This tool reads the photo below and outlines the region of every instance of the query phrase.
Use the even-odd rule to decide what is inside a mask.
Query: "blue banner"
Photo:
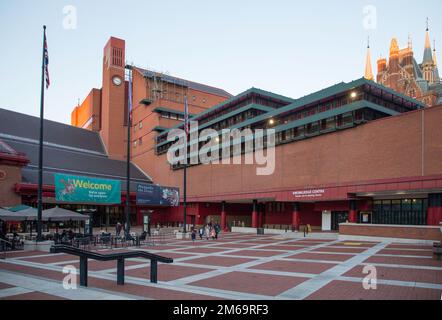
[[[137,190],[136,197],[137,205],[167,206],[179,206],[180,198],[179,192],[179,188],[168,187],[164,187],[156,185],[150,184],[137,184]]]

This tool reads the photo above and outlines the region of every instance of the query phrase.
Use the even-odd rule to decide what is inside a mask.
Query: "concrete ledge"
[[[292,231],[288,231],[277,229],[264,229],[264,234],[273,234],[278,235],[292,233]]]
[[[398,243],[411,244],[424,245],[428,245],[432,246],[435,241],[429,240],[406,239],[404,238],[393,238],[379,237],[361,236],[339,235],[338,238],[339,241],[352,241],[359,242],[357,241],[378,242],[391,242]]]
[[[387,225],[365,224],[344,223],[339,225],[340,234],[339,238],[342,239],[360,240],[369,238],[375,241],[378,239],[378,241],[382,239],[390,241],[400,242],[429,243],[438,242],[442,241],[442,234],[439,226],[421,226],[399,225]]]
[[[239,227],[232,227],[231,230],[231,232],[236,233],[244,233],[257,234],[257,228]]]
[[[24,251],[35,251],[50,252],[50,248],[54,245],[54,241],[45,241],[41,242],[31,241],[24,241]]]

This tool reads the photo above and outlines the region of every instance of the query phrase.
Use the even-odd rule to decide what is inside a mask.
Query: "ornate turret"
[[[391,42],[390,49],[389,66],[390,72],[394,73],[398,73],[400,68],[399,63],[399,49],[398,42],[396,38],[393,38]]]
[[[390,49],[390,57],[395,56],[397,56],[399,53],[399,49],[398,42],[396,38],[393,38],[391,42]]]

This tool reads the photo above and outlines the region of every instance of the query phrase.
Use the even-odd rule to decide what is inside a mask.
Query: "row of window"
[[[256,104],[273,108],[278,108],[289,104],[287,103],[279,102],[275,102],[274,100],[266,98],[267,97],[258,96],[255,94],[251,94],[248,98],[241,102],[235,104],[230,107],[223,109],[223,110],[212,115],[199,120],[199,123],[202,124],[209,122],[225,115],[243,107],[252,104]]]
[[[133,145],[135,149],[137,146],[141,146],[143,143],[143,137],[140,137],[140,138],[133,141]]]
[[[403,199],[401,200],[384,200],[374,201],[373,206],[373,210],[372,223],[377,224],[388,224],[411,225],[426,225],[427,221],[427,217],[428,199]]]
[[[224,129],[229,128],[235,125],[243,122],[249,119],[251,119],[264,113],[264,111],[251,109],[229,118],[219,122],[209,127],[212,129],[217,130],[215,131],[220,131]],[[158,144],[167,140],[167,135],[162,135],[157,138],[157,142]],[[169,147],[171,144],[170,142]],[[198,124],[201,125],[201,123]]]
[[[182,114],[171,112],[162,111],[158,113],[160,113],[160,117],[162,118],[175,120],[184,121],[184,115]]]
[[[278,145],[310,137],[315,135],[324,134],[337,129],[347,128],[353,126],[358,122],[363,122],[375,119],[382,116],[380,113],[369,109],[356,110],[358,111],[344,113],[344,114],[314,122],[277,133],[275,139],[275,144]],[[157,154],[166,153],[173,142],[157,147],[156,150]],[[208,142],[199,142],[199,148],[203,147]],[[233,146],[231,146],[231,154],[233,154]],[[252,127],[252,129],[260,129],[257,127]],[[244,150],[244,142],[242,145],[242,150]],[[266,138],[264,138],[264,142],[266,145]],[[176,167],[180,169],[180,166]]]
[[[135,132],[137,131],[137,127],[140,131],[143,127],[143,122],[141,121],[138,123],[133,125],[134,129],[134,133]]]

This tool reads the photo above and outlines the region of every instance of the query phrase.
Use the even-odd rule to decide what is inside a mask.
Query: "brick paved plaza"
[[[307,238],[287,238],[282,236],[235,234],[224,234],[217,240],[191,242],[187,240],[172,240],[156,247],[142,247],[141,249],[175,259],[173,264],[159,264],[158,284],[149,283],[149,263],[142,259],[127,259],[126,264],[126,286],[116,285],[116,262],[105,262],[89,261],[89,287],[67,290],[63,288],[61,281],[66,275],[62,273],[63,267],[68,264],[78,267],[78,258],[65,254],[51,254],[40,252],[28,252],[8,253],[6,260],[0,260],[0,299],[12,300],[53,299],[160,299],[182,300],[223,299],[243,300],[296,299],[411,299],[440,300],[442,293],[442,261],[433,260],[431,246],[379,242],[345,242],[333,239]],[[364,290],[361,280],[366,276],[362,271],[365,265],[374,265],[377,270],[377,290]],[[139,250],[135,248],[115,250]]]

